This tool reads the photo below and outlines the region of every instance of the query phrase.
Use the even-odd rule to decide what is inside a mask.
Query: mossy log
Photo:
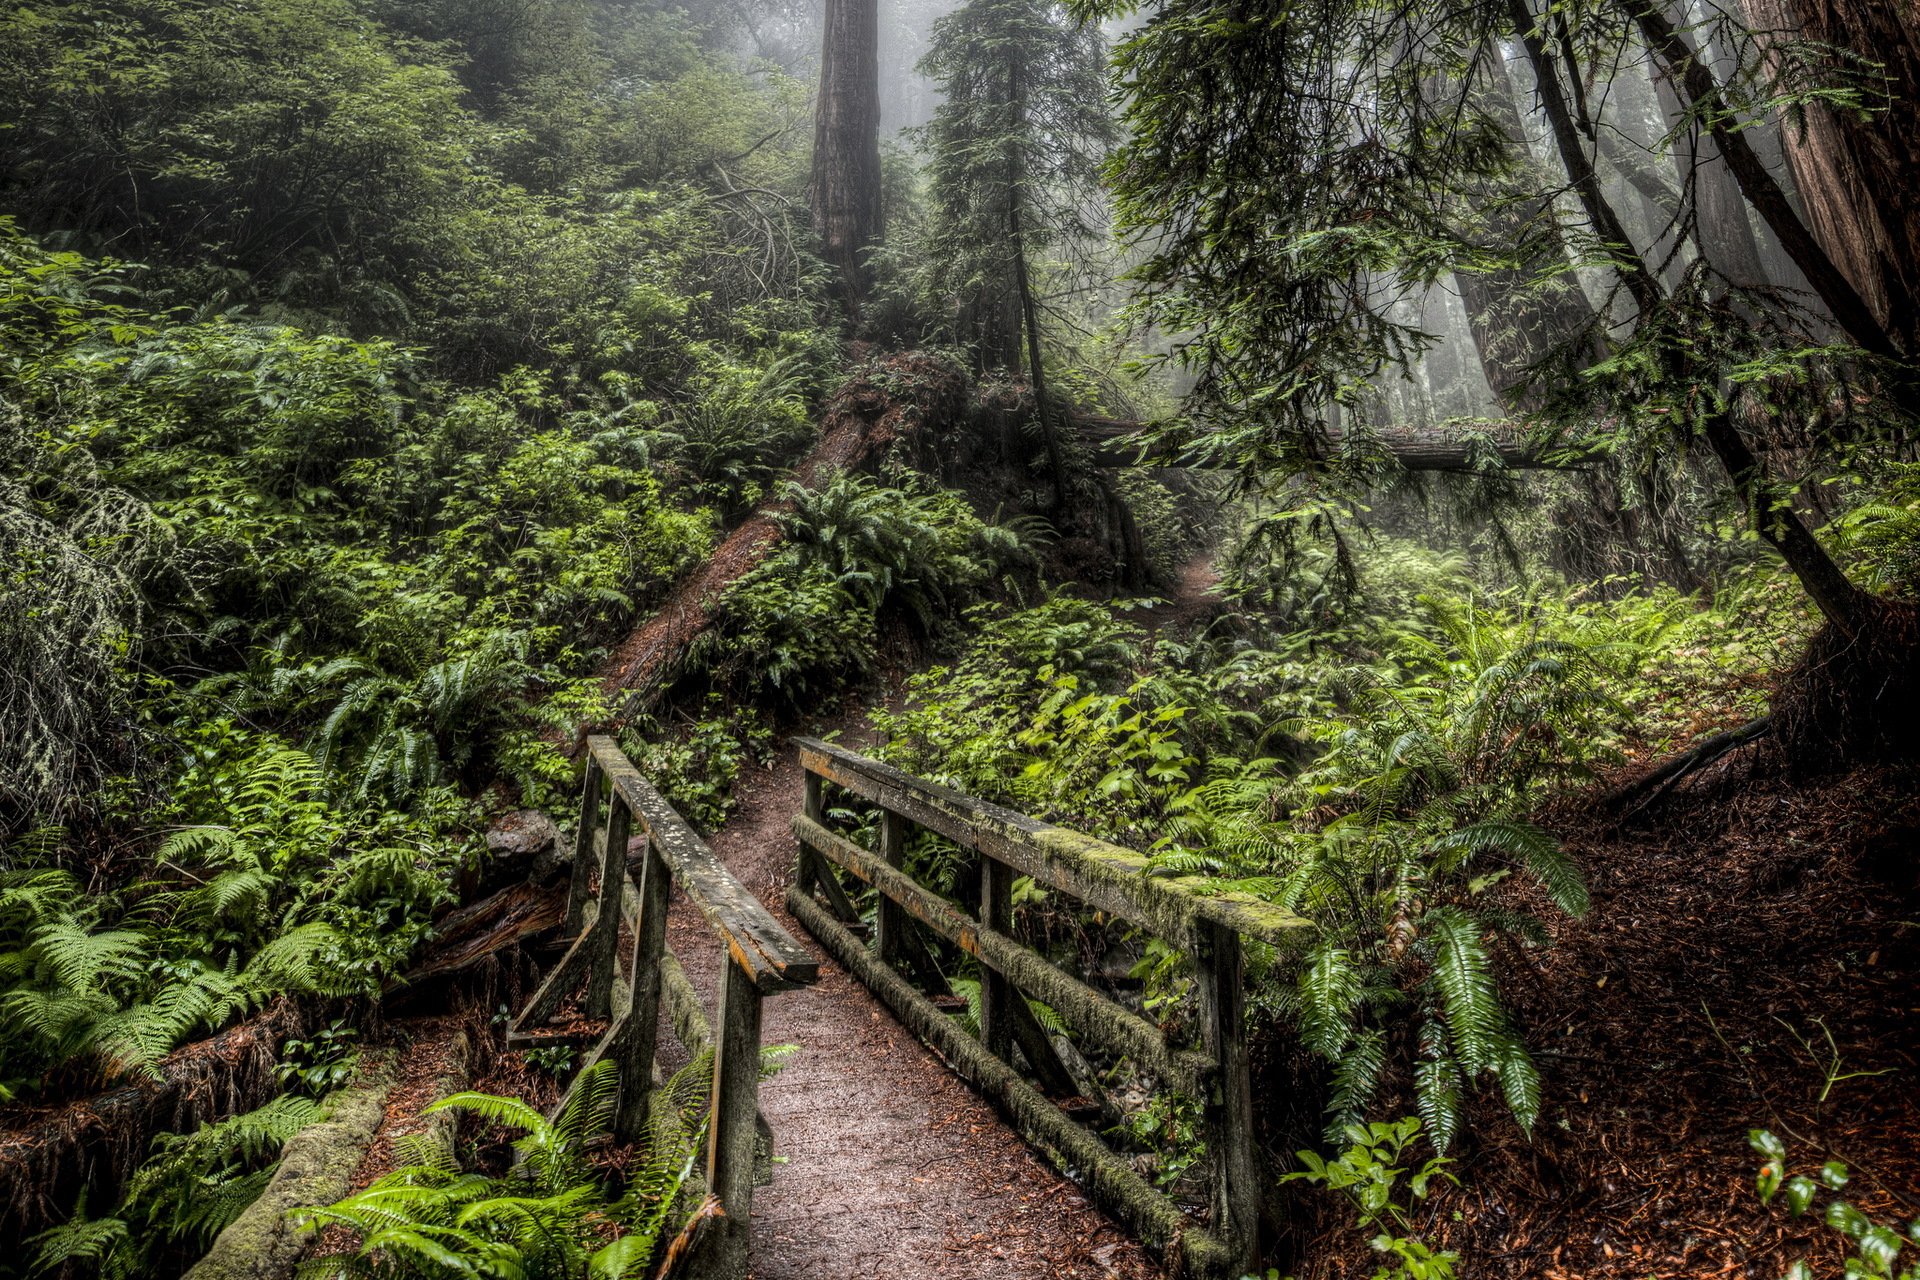
[[[217,1237],[208,1253],[185,1274],[184,1280],[273,1280],[290,1275],[303,1252],[317,1235],[317,1227],[293,1223],[287,1215],[291,1209],[330,1205],[350,1192],[352,1178],[385,1119],[384,1106],[394,1082],[392,1057],[370,1062],[357,1082],[329,1096],[326,1118],[299,1131],[283,1148],[279,1167],[260,1197]]]
[[[825,406],[818,444],[794,470],[793,479],[808,489],[824,484],[834,472],[857,469],[909,436],[963,420],[971,382],[959,365],[922,353],[904,353],[872,362],[853,375]],[[690,647],[713,626],[720,603],[736,584],[775,552],[784,539],[778,520],[791,506],[777,499],[763,504],[724,539],[707,562],[675,588],[661,608],[626,638],[603,673],[603,690],[618,710],[609,724],[622,725],[651,706],[672,678]]]

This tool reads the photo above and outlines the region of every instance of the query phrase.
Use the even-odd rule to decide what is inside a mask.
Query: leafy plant
[[[1338,1157],[1329,1161],[1310,1149],[1295,1152],[1304,1168],[1281,1176],[1282,1183],[1302,1181],[1342,1193],[1352,1206],[1361,1229],[1375,1231],[1371,1246],[1386,1258],[1372,1280],[1452,1280],[1457,1273],[1458,1254],[1434,1250],[1412,1233],[1415,1206],[1426,1199],[1435,1179],[1457,1182],[1444,1155],[1431,1158],[1416,1166],[1400,1163],[1421,1132],[1421,1119],[1409,1116],[1398,1121],[1349,1126],[1343,1133],[1349,1143]]]
[[[118,1208],[110,1217],[88,1218],[83,1198],[69,1222],[35,1237],[37,1270],[52,1273],[71,1263],[83,1262],[102,1280],[131,1280],[189,1262],[256,1200],[277,1169],[279,1153],[288,1139],[323,1116],[320,1107],[309,1099],[289,1095],[249,1112],[203,1126],[192,1134],[162,1134],[155,1139],[153,1154],[132,1174]]]
[[[1812,1213],[1850,1246],[1843,1272],[1848,1280],[1917,1280],[1920,1276],[1920,1218],[1906,1225],[1905,1229],[1875,1221],[1839,1194],[1852,1182],[1846,1163],[1828,1159],[1813,1176],[1789,1173],[1787,1145],[1770,1130],[1756,1129],[1748,1132],[1749,1147],[1764,1160],[1756,1176],[1756,1189],[1763,1204],[1772,1204],[1776,1197],[1783,1200],[1790,1215],[1797,1218]],[[1814,1280],[1814,1270],[1803,1260],[1796,1260],[1789,1268],[1784,1280]],[[1902,1256],[1911,1248],[1916,1259],[1904,1269],[1900,1268]]]
[[[359,1032],[342,1021],[337,1020],[305,1039],[289,1038],[282,1046],[274,1074],[282,1086],[314,1098],[319,1098],[351,1081],[360,1057],[352,1044]]]
[[[680,1190],[695,1166],[700,1132],[687,1118],[704,1110],[702,1072],[711,1073],[710,1059],[684,1067],[655,1099],[650,1143],[643,1159],[626,1166],[627,1188],[616,1196],[586,1157],[587,1144],[608,1131],[618,1085],[612,1061],[601,1060],[576,1077],[565,1108],[551,1121],[521,1100],[479,1093],[457,1093],[432,1105],[427,1112],[455,1109],[517,1132],[515,1168],[503,1177],[461,1171],[446,1151],[416,1151],[426,1160],[382,1177],[365,1190],[327,1207],[298,1212],[302,1221],[343,1226],[360,1239],[354,1252],[303,1262],[302,1277],[378,1276],[429,1279],[508,1274],[534,1280],[559,1280],[586,1275],[607,1280],[644,1273],[674,1223]]]

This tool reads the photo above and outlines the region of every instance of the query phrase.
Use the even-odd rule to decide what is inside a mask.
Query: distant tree
[[[931,220],[927,268],[934,293],[952,309],[955,333],[983,367],[1018,368],[1023,354],[1058,491],[1063,482],[1057,432],[1047,400],[1043,355],[1042,310],[1034,275],[1047,254],[1091,244],[1104,228],[1105,203],[1098,186],[1101,167],[1114,135],[1103,76],[1104,44],[1096,30],[1079,24],[1056,0],[972,0],[938,22],[921,71],[939,85],[945,100],[921,136],[930,157]]]

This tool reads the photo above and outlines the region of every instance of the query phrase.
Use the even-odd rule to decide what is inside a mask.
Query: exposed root
[[[1909,601],[1877,599],[1851,638],[1829,625],[1815,635],[1800,661],[1782,680],[1774,702],[1773,737],[1778,762],[1790,775],[1805,776],[1835,771],[1856,764],[1899,761],[1920,757],[1920,607]]]
[[[109,1202],[102,1191],[116,1191],[147,1155],[152,1135],[162,1132],[190,1132],[210,1122],[254,1109],[281,1092],[274,1073],[279,1043],[303,1030],[304,1019],[293,1001],[282,999],[261,1013],[218,1035],[177,1049],[160,1063],[160,1079],[140,1078],[56,1110],[29,1113],[0,1134],[0,1239],[18,1241],[64,1221],[82,1188],[95,1187],[95,1204]]]

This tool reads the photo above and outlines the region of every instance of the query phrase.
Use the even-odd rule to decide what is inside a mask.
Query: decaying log
[[[856,469],[916,431],[960,421],[968,401],[969,379],[961,367],[924,353],[904,353],[873,362],[857,373],[828,401],[817,446],[796,468],[792,479],[808,489],[826,482],[834,472]],[[777,520],[791,505],[777,499],[765,503],[724,539],[707,563],[677,586],[656,614],[629,635],[603,673],[603,689],[618,709],[608,728],[627,722],[653,704],[691,645],[712,626],[719,603],[734,585],[773,554],[784,538]]]
[[[290,1209],[329,1206],[349,1193],[352,1178],[385,1119],[384,1105],[394,1084],[392,1057],[369,1063],[358,1081],[327,1096],[327,1118],[301,1130],[286,1143],[273,1177],[259,1197],[217,1236],[207,1254],[184,1275],[183,1280],[285,1280],[319,1231],[315,1224],[298,1222],[288,1216]]]
[[[543,886],[524,881],[508,887],[488,897],[455,910],[438,922],[436,939],[427,958],[403,978],[404,985],[459,972],[508,947],[561,925],[566,911],[566,885]]]
[[[1617,789],[1608,797],[1607,803],[1622,819],[1651,803],[1688,775],[1734,750],[1767,734],[1772,729],[1772,715],[1766,715],[1739,726],[1711,736],[1687,751],[1678,754]]]
[[[1564,459],[1567,449],[1545,450],[1512,427],[1496,425],[1476,432],[1440,427],[1399,426],[1373,430],[1372,437],[1380,449],[1407,471],[1474,471],[1496,463],[1500,468],[1519,470],[1561,470],[1577,464]],[[1079,440],[1092,452],[1096,466],[1123,467],[1139,465],[1145,422],[1092,416],[1074,416],[1069,422]],[[1327,442],[1329,452],[1337,452],[1344,446],[1344,437],[1336,430]],[[1149,453],[1147,460],[1150,465],[1155,461]]]
[[[158,1078],[140,1077],[63,1107],[26,1113],[0,1132],[0,1239],[18,1241],[64,1221],[82,1187],[96,1187],[95,1204],[111,1203],[100,1191],[116,1192],[148,1154],[152,1135],[162,1132],[190,1132],[207,1123],[256,1108],[281,1092],[274,1074],[278,1044],[304,1030],[304,1019],[296,1003],[283,997],[258,1014],[213,1037],[177,1049],[160,1062]]]

